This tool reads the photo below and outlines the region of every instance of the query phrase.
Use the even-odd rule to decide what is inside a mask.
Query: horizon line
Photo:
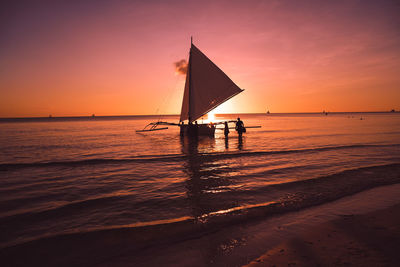
[[[50,114],[49,116],[32,116],[4,117],[0,117],[0,121],[2,119],[39,119],[46,118],[50,119],[53,118],[83,118],[116,117],[149,117],[160,116],[158,117],[167,116],[180,116],[180,114],[152,114],[120,115],[94,115],[96,114],[88,115],[64,115],[58,116]],[[215,113],[215,115],[260,115],[283,114],[324,114],[324,112],[269,112],[271,113],[263,112],[253,112],[255,113],[249,112],[251,113]],[[396,110],[392,111],[390,110],[388,111],[339,111],[331,112],[327,111],[326,114],[334,114],[355,113],[396,113],[400,112]]]

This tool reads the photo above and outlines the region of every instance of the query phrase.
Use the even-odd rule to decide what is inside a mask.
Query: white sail
[[[196,120],[202,116],[226,101],[237,94],[243,91],[220,69],[197,48],[192,44],[190,52],[188,71],[187,75],[183,100],[182,105],[180,121],[188,120],[192,122]]]

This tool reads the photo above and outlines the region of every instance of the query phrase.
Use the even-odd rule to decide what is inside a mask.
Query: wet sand
[[[268,250],[264,254],[246,266],[259,266],[399,266],[400,258],[400,203],[389,208],[360,215],[343,215],[341,218],[317,225],[297,234],[291,238]]]

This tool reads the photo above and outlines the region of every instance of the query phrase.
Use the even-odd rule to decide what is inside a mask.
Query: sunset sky
[[[283,112],[358,111],[385,111],[400,108],[400,1],[354,1],[350,0],[338,1],[157,1],[55,1],[10,1],[1,5],[0,16],[0,117],[45,116],[116,115],[155,114],[176,114],[180,113],[185,77],[176,72],[174,63],[182,59],[187,59],[190,46],[190,36],[194,37],[194,43],[240,87],[246,90],[216,110],[221,113]]]

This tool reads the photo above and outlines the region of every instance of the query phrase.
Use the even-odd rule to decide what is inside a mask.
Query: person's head
[[[229,125],[228,124],[225,120],[225,126]]]
[[[238,117],[237,120],[240,121],[240,117]]]
[[[196,126],[198,123],[196,120],[195,122]]]

